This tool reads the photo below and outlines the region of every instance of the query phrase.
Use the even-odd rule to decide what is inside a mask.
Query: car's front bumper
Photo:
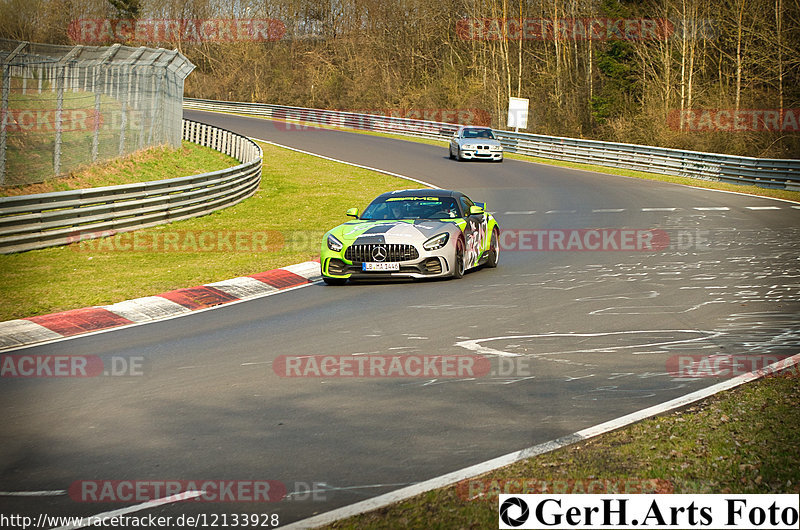
[[[462,149],[461,154],[462,158],[466,160],[495,160],[495,161],[503,159],[503,151],[477,150],[466,149]]]
[[[454,252],[444,249],[437,251],[420,251],[418,259],[397,262],[400,270],[394,271],[363,271],[363,262],[347,260],[344,256],[346,248],[340,252],[329,251],[323,254],[320,261],[322,275],[325,277],[342,279],[393,278],[430,278],[443,277],[452,275],[452,269],[454,261]]]

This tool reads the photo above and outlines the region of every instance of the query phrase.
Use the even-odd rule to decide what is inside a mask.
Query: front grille
[[[345,259],[355,262],[373,262],[377,261],[392,262],[398,262],[418,259],[419,253],[413,245],[401,244],[366,244],[362,245],[353,245],[346,249],[345,254]],[[382,247],[385,255],[385,259],[379,260],[373,257],[373,252],[378,247]]]

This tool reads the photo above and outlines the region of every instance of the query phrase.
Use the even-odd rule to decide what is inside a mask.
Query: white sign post
[[[525,129],[527,128],[527,120],[528,116],[529,100],[525,98],[521,98],[509,97],[508,118],[508,128],[514,127],[516,132],[518,132],[520,128]]]

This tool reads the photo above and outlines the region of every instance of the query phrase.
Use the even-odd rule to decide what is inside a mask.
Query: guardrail
[[[525,155],[678,176],[800,191],[800,159],[765,159],[637,145],[531,134],[500,130],[494,130],[506,151]],[[219,111],[258,116],[285,122],[288,129],[315,126],[356,129],[413,136],[447,141],[458,128],[457,124],[338,111],[266,104],[184,98],[184,108],[189,109]]]
[[[226,169],[197,175],[115,186],[0,198],[0,252],[5,254],[67,244],[79,240],[107,236],[115,233],[150,227],[203,215],[231,206],[254,194],[259,187],[263,155],[260,147],[248,138],[220,128],[188,120],[183,120],[182,135],[183,139],[217,150],[235,158],[243,164]]]

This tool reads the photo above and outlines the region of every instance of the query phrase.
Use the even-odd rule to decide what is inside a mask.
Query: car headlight
[[[463,147],[463,149],[468,149],[472,150],[477,149],[477,146],[474,144],[465,144]]]
[[[338,252],[342,250],[343,244],[336,238],[332,234],[328,234],[327,239],[327,247],[334,252]]]
[[[449,239],[449,233],[442,233],[429,238],[423,245],[423,249],[430,251],[439,249],[445,246]]]
[[[490,149],[492,151],[501,151],[503,150],[502,146],[491,146]]]

